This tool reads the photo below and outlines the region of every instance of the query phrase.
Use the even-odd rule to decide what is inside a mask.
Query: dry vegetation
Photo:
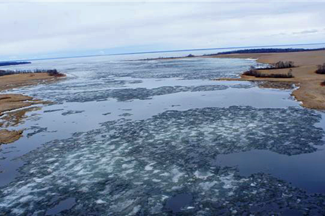
[[[318,65],[318,69],[316,71],[317,74],[325,74],[325,63],[322,65]]]
[[[257,69],[253,67],[251,67],[250,70],[247,71],[242,74],[248,76],[253,76],[257,78],[293,78],[292,71],[292,69],[289,70],[287,74],[280,73],[276,74],[272,73],[272,74],[261,73],[260,71],[257,71],[262,69]],[[279,68],[275,68],[277,69],[281,69]],[[282,69],[282,66],[281,68]]]
[[[278,82],[278,83],[289,82],[293,84],[297,87],[292,93],[292,94],[297,100],[302,102],[301,105],[308,108],[325,110],[325,84],[322,72],[324,69],[325,50],[323,48],[322,50],[295,52],[269,53],[258,53],[236,54],[231,54],[211,56],[213,58],[232,58],[257,59],[258,63],[270,64],[274,64],[280,61],[287,62],[291,61],[295,63],[295,67],[291,68],[293,77],[289,79],[287,78],[273,78],[268,76],[264,77],[257,77],[243,74],[240,78],[231,79],[229,78],[219,80],[251,81]],[[263,74],[278,74],[278,73],[290,75],[286,69],[281,69],[259,70],[258,71]],[[322,74],[318,74],[316,71],[320,72]]]
[[[42,73],[46,73],[50,76],[57,77],[64,77],[65,75],[59,72],[55,69],[46,70],[42,69],[38,69],[34,70],[0,70],[0,76],[12,75],[17,74],[33,74]]]
[[[320,82],[322,83],[319,85],[324,86],[325,86],[325,81],[322,81],[324,82]]]
[[[270,64],[270,66],[263,68],[258,68],[258,70],[270,70],[279,69],[294,68],[295,66],[295,65],[293,61],[279,61],[279,62],[272,64]]]
[[[19,94],[0,94],[0,145],[9,143],[13,142],[17,140],[22,136],[23,130],[7,130],[8,127],[16,126],[22,122],[26,117],[25,113],[32,110],[37,109],[37,107],[30,107],[33,105],[49,103],[43,101],[35,100],[31,97]],[[25,86],[31,85],[35,85],[41,83],[48,83],[60,80],[65,75],[61,73],[54,69],[55,70],[21,70],[17,71],[9,70],[0,70],[0,91]]]

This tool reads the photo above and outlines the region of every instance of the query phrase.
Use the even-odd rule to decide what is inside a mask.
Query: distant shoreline
[[[52,60],[60,59],[81,58],[97,57],[106,56],[112,56],[133,55],[149,54],[164,53],[185,52],[207,51],[216,50],[217,50],[242,49],[262,48],[281,47],[294,47],[303,46],[320,45],[324,45],[325,47],[325,42],[320,42],[316,43],[312,43],[294,44],[290,44],[270,45],[248,46],[241,46],[225,47],[203,48],[180,49],[168,50],[145,51],[131,52],[116,53],[94,54],[88,54],[73,56],[64,56],[50,57],[28,58],[23,58],[12,60],[9,61],[31,61]]]
[[[257,54],[266,53],[282,53],[301,52],[320,51],[325,51],[325,48],[308,49],[300,48],[263,48],[259,49],[247,49],[230,51],[211,54],[196,55],[190,54],[186,56],[173,57],[173,56],[166,57],[148,58],[144,59],[130,60],[133,61],[143,61],[162,60],[170,60],[179,59],[194,58],[209,57],[213,57],[225,55],[236,54],[248,54],[259,53]]]
[[[270,48],[252,49],[235,50],[233,51],[222,52],[215,54],[207,54],[202,56],[213,56],[217,55],[234,54],[246,54],[259,53],[257,54],[266,53],[284,53],[297,52],[301,52],[320,51],[324,51],[325,49],[325,47],[323,48],[308,49],[302,48]]]
[[[3,66],[7,66],[18,65],[27,64],[31,64],[31,62],[25,61],[3,61],[5,62],[0,62],[0,67]]]

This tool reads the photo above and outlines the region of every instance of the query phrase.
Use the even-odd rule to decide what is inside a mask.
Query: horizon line
[[[29,58],[17,60],[0,61],[0,62],[17,61],[37,61],[44,60],[59,59],[80,58],[96,57],[103,56],[107,56],[128,55],[138,55],[142,54],[159,53],[168,53],[179,52],[194,51],[192,52],[201,51],[215,50],[234,49],[257,48],[270,47],[274,47],[295,46],[299,46],[306,45],[304,46],[312,45],[316,45],[325,44],[325,42],[322,42],[318,43],[313,43],[293,44],[272,45],[268,45],[248,46],[243,46],[227,47],[209,48],[205,48],[185,49],[163,50],[151,51],[129,52],[122,53],[102,54],[83,55],[77,56],[69,56],[55,57],[39,58],[35,58],[27,59]]]

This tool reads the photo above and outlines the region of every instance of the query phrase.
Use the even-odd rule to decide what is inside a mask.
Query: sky
[[[83,0],[75,1],[52,0],[34,1],[6,1],[0,0],[0,60],[53,57],[95,54],[104,54],[179,49],[187,49],[223,47],[271,45],[285,44],[318,43],[325,42],[325,1],[268,1],[264,0],[254,1],[212,1],[208,2],[186,1],[178,1],[177,3],[170,1],[161,2],[157,1],[133,1],[116,3],[109,1],[87,1]]]

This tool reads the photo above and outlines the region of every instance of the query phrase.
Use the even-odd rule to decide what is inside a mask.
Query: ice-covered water
[[[68,75],[66,80],[56,83],[18,89],[10,92],[23,93],[42,99],[56,102],[29,113],[25,122],[18,126],[9,127],[16,129],[25,128],[24,137],[13,144],[0,147],[0,215],[174,215],[282,214],[286,215],[313,214],[325,214],[325,196],[323,192],[325,177],[320,165],[313,169],[308,169],[316,162],[320,164],[325,162],[324,145],[324,118],[322,113],[302,108],[291,98],[289,90],[260,89],[254,84],[246,82],[217,82],[209,79],[221,77],[235,77],[256,62],[251,60],[197,58],[166,61],[128,61],[104,57],[98,58],[39,61],[30,65],[12,67],[47,68],[57,68]],[[316,179],[318,184],[308,188]],[[301,178],[300,172],[309,176]],[[288,171],[293,175],[284,175]],[[272,160],[282,160],[276,163]]]

